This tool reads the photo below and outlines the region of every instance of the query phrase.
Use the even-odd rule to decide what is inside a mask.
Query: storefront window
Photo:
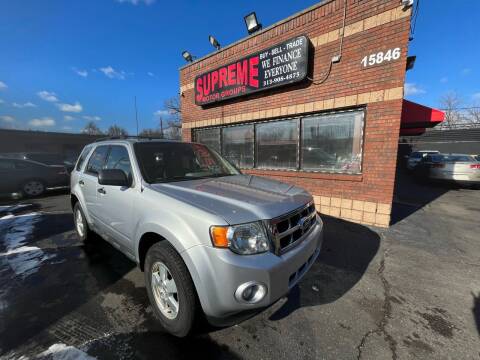
[[[221,152],[220,137],[220,128],[216,128],[212,129],[207,129],[197,130],[195,133],[195,141],[203,144],[206,145],[215,150],[219,153]]]
[[[254,164],[254,125],[244,125],[240,126],[229,127],[222,129],[222,155],[233,164],[240,168],[252,168]]]
[[[361,152],[363,117],[363,111],[354,111],[349,112],[304,118],[302,122],[301,151],[301,169],[309,171],[346,172],[357,173],[361,172]]]
[[[297,169],[297,155],[298,131],[298,119],[287,120],[256,124],[256,139],[257,161],[257,166],[261,168],[286,169]]]

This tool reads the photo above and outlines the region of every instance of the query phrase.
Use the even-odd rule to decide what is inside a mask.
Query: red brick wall
[[[254,119],[234,117],[240,114],[252,114],[261,110],[289,107],[305,113],[304,104],[329,100],[328,110],[337,109],[345,105],[345,97],[355,97],[355,104],[366,107],[363,149],[362,175],[356,175],[260,170],[250,170],[245,172],[274,178],[302,186],[315,195],[333,198],[358,200],[378,204],[392,204],[402,100],[401,90],[404,82],[410,20],[409,11],[402,13],[399,0],[347,0],[346,28],[341,61],[333,65],[331,73],[324,83],[316,86],[309,81],[219,103],[204,108],[195,105],[193,83],[195,76],[209,70],[271,46],[298,35],[306,34],[312,41],[313,76],[315,80],[323,78],[332,57],[338,53],[340,38],[328,42],[326,34],[342,27],[344,0],[336,0],[312,8],[243,41],[183,68],[180,72],[181,100],[184,140],[191,140],[192,128],[204,125],[230,123],[232,118],[246,122]],[[401,56],[399,60],[364,69],[360,66],[363,56],[397,47],[401,47]],[[279,113],[274,110],[254,117],[262,120]],[[378,221],[355,220],[362,222],[382,224]]]

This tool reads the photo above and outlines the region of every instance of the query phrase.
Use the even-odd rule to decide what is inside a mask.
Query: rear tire
[[[32,179],[27,181],[22,185],[22,192],[25,196],[30,197],[34,197],[42,195],[45,192],[46,188],[45,184],[42,180],[36,179]]]
[[[196,318],[198,306],[196,294],[193,282],[186,266],[182,259],[170,243],[166,241],[161,241],[151,246],[147,253],[145,263],[145,282],[148,296],[156,317],[166,331],[177,337],[186,337],[191,331]]]
[[[83,242],[86,243],[91,237],[91,232],[89,228],[84,214],[79,202],[76,202],[73,209],[73,217],[75,230],[79,239]]]

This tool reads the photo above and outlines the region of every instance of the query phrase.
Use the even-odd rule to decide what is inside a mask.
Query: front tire
[[[73,209],[74,226],[78,237],[84,243],[88,241],[90,237],[91,232],[90,231],[84,214],[82,210],[79,202],[76,202]]]
[[[165,241],[161,241],[151,246],[147,253],[145,263],[145,282],[148,295],[155,314],[157,318],[165,330],[178,337],[183,337],[189,334],[193,326],[196,317],[197,309],[197,300],[194,285],[188,270],[182,259],[169,242]]]

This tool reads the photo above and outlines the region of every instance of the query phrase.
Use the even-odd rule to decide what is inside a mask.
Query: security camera
[[[401,4],[402,4],[404,9],[406,9],[410,7],[414,4],[414,0],[401,0]]]

